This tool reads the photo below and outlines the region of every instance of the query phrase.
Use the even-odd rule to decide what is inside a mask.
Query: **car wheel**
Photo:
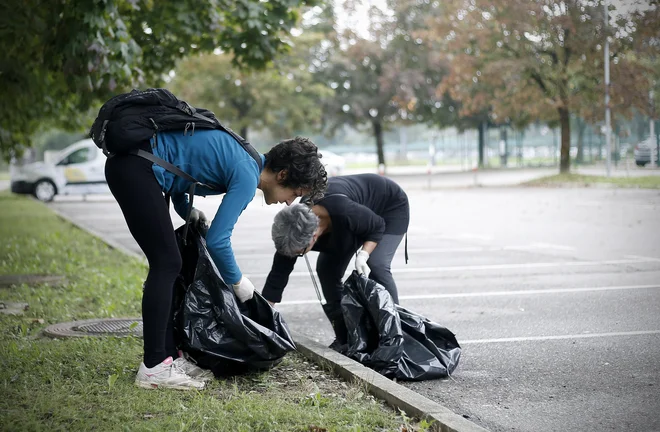
[[[644,167],[646,164],[646,162],[636,161],[636,165],[639,167]]]
[[[45,179],[37,182],[34,187],[33,195],[38,199],[43,202],[48,202],[52,201],[57,192],[55,184],[49,180]]]

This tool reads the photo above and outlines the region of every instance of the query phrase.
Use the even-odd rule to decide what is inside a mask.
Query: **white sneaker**
[[[202,389],[205,387],[205,382],[187,375],[177,363],[170,356],[161,363],[151,368],[147,368],[144,363],[141,363],[135,380],[135,384],[140,387],[148,389],[162,388],[181,389],[179,390]]]
[[[214,376],[210,370],[204,369],[200,367],[192,361],[188,359],[186,355],[181,351],[179,351],[179,358],[175,359],[174,363],[189,376],[198,380],[206,381],[211,380]]]

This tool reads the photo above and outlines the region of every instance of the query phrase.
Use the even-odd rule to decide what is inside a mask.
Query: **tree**
[[[80,127],[88,121],[87,112],[112,95],[135,86],[159,85],[162,75],[173,68],[176,60],[191,53],[220,49],[232,54],[235,64],[253,68],[263,67],[279,53],[289,50],[289,33],[298,18],[297,6],[314,4],[317,0],[273,0],[266,2],[255,0],[222,1],[164,0],[126,0],[104,1],[63,0],[46,2],[34,0],[8,0],[1,8],[0,43],[3,58],[0,62],[0,92],[3,102],[0,108],[0,149],[5,155],[29,144],[29,135],[44,123],[71,128]]]
[[[277,60],[270,66],[263,70],[251,70],[235,67],[229,55],[202,54],[182,60],[176,68],[176,75],[170,84],[171,89],[180,97],[194,105],[207,108],[213,111],[222,122],[239,131],[242,136],[247,139],[249,128],[267,128],[276,135],[284,137],[292,135],[294,131],[306,128],[320,127],[322,113],[318,100],[329,94],[330,90],[318,83],[314,83],[301,55],[294,55],[282,60]],[[304,50],[305,45],[301,44],[299,49]]]
[[[385,165],[384,148],[384,131],[392,125],[423,120],[423,115],[415,112],[421,100],[430,109],[435,110],[432,91],[427,83],[427,62],[426,54],[411,37],[397,19],[393,19],[378,8],[373,6],[370,10],[369,36],[362,36],[351,30],[346,30],[329,43],[329,49],[323,52],[323,57],[315,71],[316,77],[334,90],[334,96],[325,101],[326,120],[331,131],[343,125],[357,127],[368,125],[374,136],[379,164]]]
[[[447,7],[445,2],[420,2],[416,0],[401,0],[393,3],[398,21],[398,32],[402,32],[404,41],[415,41],[400,48],[413,59],[421,59],[418,65],[422,70],[426,81],[423,86],[416,85],[417,93],[420,97],[414,115],[430,125],[441,128],[451,126],[463,131],[470,129],[478,129],[478,165],[483,168],[487,128],[501,125],[511,125],[515,127],[523,127],[533,119],[522,112],[514,118],[499,118],[490,105],[493,90],[483,81],[477,81],[467,89],[467,93],[458,93],[453,90],[459,75],[450,74],[456,60],[451,50],[451,45],[444,34],[437,33],[438,27],[452,9]]]
[[[522,111],[527,118],[536,118],[559,122],[561,130],[560,172],[568,172],[570,168],[570,114],[596,99],[596,94],[602,94],[602,43],[607,35],[611,38],[613,53],[620,51],[621,40],[611,28],[605,30],[603,6],[597,1],[568,0],[562,1],[546,0],[535,2],[524,0],[460,0],[451,3],[452,11],[430,24],[446,43],[453,55],[452,71],[444,85],[457,100],[461,101],[466,112],[474,112],[488,107],[500,118],[516,118]],[[488,90],[480,99],[471,93],[476,83],[483,83]]]

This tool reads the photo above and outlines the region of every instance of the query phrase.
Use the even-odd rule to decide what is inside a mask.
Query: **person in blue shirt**
[[[196,187],[195,195],[225,194],[211,225],[207,227],[207,218],[200,210],[192,208],[190,220],[201,231],[205,231],[208,250],[224,281],[232,287],[241,303],[253,297],[254,285],[244,276],[237,265],[231,246],[231,234],[239,216],[255,196],[256,189],[261,190],[266,204],[283,203],[291,204],[298,196],[321,197],[327,185],[327,176],[316,146],[309,139],[298,137],[280,142],[260,157],[263,167],[261,171],[255,159],[229,134],[220,130],[200,130],[185,136],[182,131],[159,133],[156,138],[144,143],[140,148],[176,166],[210,188]],[[164,193],[169,194],[176,212],[185,220],[187,214],[189,182],[142,157],[132,154],[117,154],[108,158],[105,168],[107,182],[122,211],[130,231],[148,260],[149,272],[144,284],[142,304],[144,347],[144,357],[136,378],[136,385],[145,388],[158,388],[201,389],[212,375],[189,361],[176,349],[172,319],[172,304],[174,283],[183,265]]]

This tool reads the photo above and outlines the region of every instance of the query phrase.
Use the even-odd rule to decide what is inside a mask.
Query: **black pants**
[[[155,366],[170,356],[176,358],[177,352],[175,343],[172,316],[172,306],[174,283],[181,269],[182,262],[167,204],[160,187],[153,173],[151,162],[136,155],[115,155],[106,161],[105,174],[110,189],[121,208],[130,231],[147,258],[149,265],[149,272],[145,282],[142,303],[144,350],[144,362],[147,367]]]
[[[316,269],[325,299],[327,303],[323,308],[334,329],[335,335],[339,343],[346,343],[346,328],[341,311],[342,278],[353,255],[339,256],[330,253],[322,252],[318,257]],[[397,249],[404,235],[385,234],[375,249],[371,254],[367,263],[371,270],[369,278],[381,284],[391,295],[395,304],[398,304],[398,291],[391,272],[391,263]]]

